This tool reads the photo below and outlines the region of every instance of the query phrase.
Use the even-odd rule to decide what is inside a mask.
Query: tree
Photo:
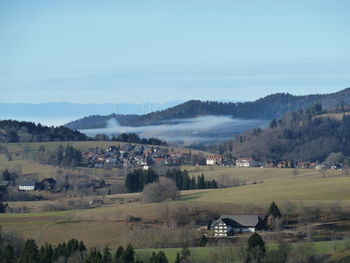
[[[175,200],[177,195],[177,188],[175,184],[172,180],[162,177],[159,182],[157,182],[150,184],[146,185],[143,190],[143,202],[148,203],[155,203],[164,201],[168,199]]]
[[[102,261],[101,263],[112,263],[112,254],[111,254],[109,249],[107,246],[104,250]]]
[[[153,252],[151,257],[149,261],[149,263],[168,263],[168,260],[164,252],[160,251],[156,254],[157,253]]]
[[[188,247],[184,247],[181,252],[180,262],[190,262],[190,259],[191,253]]]
[[[199,245],[201,246],[199,247],[205,247],[208,241],[208,238],[204,235],[202,235],[200,239]]]
[[[159,177],[157,173],[155,173],[152,169],[146,170],[140,169],[136,169],[133,171],[128,173],[125,180],[125,186],[129,192],[141,192],[146,184],[152,183],[159,180]]]
[[[113,258],[113,262],[115,263],[119,263],[123,262],[121,260],[122,256],[124,253],[124,249],[121,245],[116,251],[116,252]]]
[[[265,247],[265,243],[259,234],[255,233],[253,234],[252,234],[248,240],[247,254],[246,263],[257,262],[259,263],[264,261],[266,249]]]
[[[281,216],[282,216],[278,207],[275,202],[272,202],[268,210],[268,211],[267,215],[269,216],[273,216],[275,218],[281,218]]]
[[[5,169],[2,173],[2,177],[1,179],[5,181],[11,181],[12,177],[10,171],[9,173],[8,169]]]
[[[175,263],[181,263],[181,258],[179,253],[177,251]]]
[[[39,253],[38,248],[35,241],[32,239],[28,239],[25,244],[20,261],[22,263],[37,263],[39,260]]]
[[[15,257],[15,252],[12,246],[10,245],[6,245],[6,246],[1,254],[1,249],[0,252],[0,262],[3,263],[14,263],[16,258]]]
[[[124,263],[133,263],[134,261],[134,252],[133,247],[129,244],[124,251],[121,257],[121,262]]]
[[[51,245],[46,243],[44,246],[41,246],[39,256],[40,260],[38,261],[41,263],[51,262],[53,259],[53,253],[54,255],[53,249]]]
[[[0,213],[5,213],[6,211],[6,207],[9,205],[2,203],[4,202],[0,202]]]

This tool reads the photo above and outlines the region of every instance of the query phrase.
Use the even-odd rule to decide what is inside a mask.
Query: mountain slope
[[[343,113],[341,118],[335,118],[319,112],[311,110],[304,111],[300,110],[286,114],[283,118],[278,121],[272,121],[270,127],[265,129],[253,129],[237,137],[233,140],[218,147],[220,153],[229,153],[235,157],[253,157],[254,159],[263,161],[270,160],[318,161],[323,161],[332,153],[336,153],[340,152],[346,156],[350,156],[350,115],[347,113]]]
[[[350,88],[338,92],[330,94],[320,94],[300,96],[296,96],[285,93],[279,93],[267,96],[252,102],[237,103],[229,102],[230,103],[206,101],[192,100],[176,106],[160,111],[158,111],[143,115],[108,115],[102,116],[96,115],[83,118],[76,121],[69,122],[66,126],[73,129],[102,128],[106,127],[108,119],[114,118],[123,126],[137,126],[157,124],[165,122],[169,120],[188,118],[200,116],[215,115],[226,115],[234,118],[253,119],[262,119],[269,120],[283,116],[286,113],[301,108],[306,108],[311,105],[319,102],[323,104],[324,108],[334,107],[342,101],[345,103],[350,103]]]

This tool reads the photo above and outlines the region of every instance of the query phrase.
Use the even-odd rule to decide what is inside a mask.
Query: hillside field
[[[347,170],[286,169],[270,168],[239,168],[215,166],[183,166],[190,174],[196,176],[203,173],[207,179],[214,179],[221,183],[240,182],[240,186],[217,189],[182,191],[178,200],[157,204],[144,204],[140,202],[142,194],[118,194],[114,195],[81,197],[58,196],[53,200],[22,202],[9,202],[9,207],[26,207],[29,213],[7,214],[0,214],[0,224],[4,233],[15,233],[24,238],[35,238],[40,245],[48,241],[54,244],[66,241],[71,238],[82,240],[90,247],[97,247],[101,248],[108,246],[113,249],[121,245],[127,245],[130,241],[136,248],[144,248],[146,243],[153,248],[161,245],[160,239],[171,243],[172,239],[180,239],[187,235],[193,235],[197,237],[199,233],[191,223],[171,231],[165,225],[163,216],[165,209],[196,211],[196,217],[202,217],[204,223],[210,219],[206,212],[210,210],[220,214],[250,214],[265,213],[270,203],[275,200],[283,213],[290,202],[296,207],[312,206],[316,204],[327,210],[339,205],[345,211],[350,211],[350,177]],[[42,177],[52,177],[57,171],[57,167],[39,165],[31,160],[23,159],[20,154],[24,145],[8,145],[9,150],[14,153],[13,161],[8,161],[4,154],[0,154],[0,170],[20,166],[23,174],[32,173],[37,173]],[[78,202],[87,202],[94,199],[101,200],[101,206],[94,208],[76,210],[71,204]],[[98,145],[103,148],[112,143],[106,142],[79,142],[70,144],[83,150]],[[60,203],[69,210],[43,212]],[[29,144],[30,152],[34,153],[42,143]],[[62,143],[44,143],[45,147],[55,147]],[[131,216],[139,221],[130,221]],[[92,169],[97,172],[104,169]]]

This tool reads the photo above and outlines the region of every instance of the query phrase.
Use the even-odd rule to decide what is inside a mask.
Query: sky
[[[0,102],[19,102],[36,103],[64,101],[78,103],[119,103],[124,102],[139,103],[150,102],[163,103],[169,101],[191,99],[249,101],[277,92],[288,92],[296,95],[334,92],[350,86],[350,1],[331,0],[259,1],[210,0],[136,0],[114,1],[64,0],[59,1],[35,0],[0,1]]]

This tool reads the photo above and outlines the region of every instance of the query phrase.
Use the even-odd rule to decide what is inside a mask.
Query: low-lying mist
[[[256,120],[234,119],[228,116],[206,116],[193,118],[168,120],[162,124],[134,127],[126,126],[122,126],[114,119],[109,120],[105,128],[80,130],[89,136],[94,136],[97,134],[105,134],[111,136],[123,133],[135,133],[142,137],[156,137],[165,141],[184,145],[188,145],[200,143],[213,143],[231,139],[236,135],[252,128],[261,127],[265,127],[269,122],[265,120]]]

